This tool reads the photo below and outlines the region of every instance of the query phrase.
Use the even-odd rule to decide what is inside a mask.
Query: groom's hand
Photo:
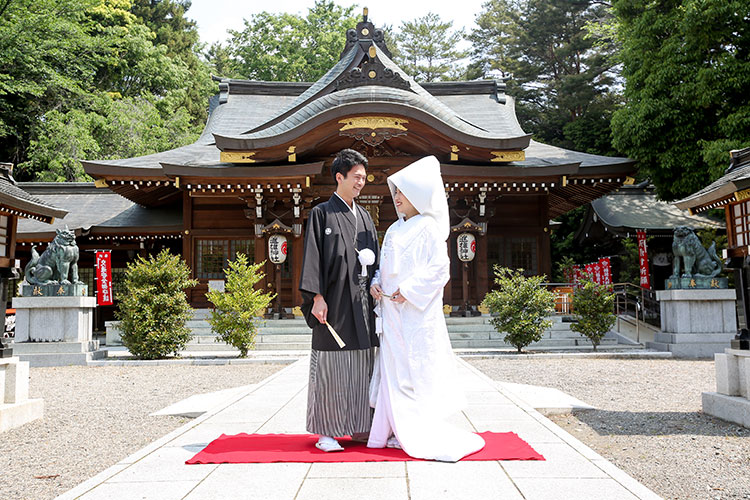
[[[328,309],[327,304],[324,299],[322,295],[318,294],[314,297],[313,306],[311,311],[313,315],[318,319],[320,323],[326,323]]]

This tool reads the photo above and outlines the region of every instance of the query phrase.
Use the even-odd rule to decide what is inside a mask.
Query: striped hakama
[[[357,350],[325,351],[311,350],[306,427],[308,432],[316,434],[335,437],[369,432],[372,420],[372,410],[369,403],[369,386],[372,373],[376,347]]]

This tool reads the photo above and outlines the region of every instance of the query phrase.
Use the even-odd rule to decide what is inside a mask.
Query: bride
[[[412,457],[454,462],[483,448],[485,443],[479,435],[451,426],[445,419],[462,408],[464,403],[456,373],[456,359],[451,347],[443,314],[443,289],[449,279],[449,261],[446,242],[449,235],[449,213],[438,160],[430,155],[389,176],[388,183],[399,218],[386,232],[381,252],[380,267],[371,285],[370,292],[379,303],[376,309],[378,316],[376,328],[382,338],[370,389],[370,403],[375,409],[373,421],[367,446],[375,448],[392,447],[401,448]]]

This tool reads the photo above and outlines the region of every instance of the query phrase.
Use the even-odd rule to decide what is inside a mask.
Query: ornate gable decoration
[[[354,138],[372,146],[376,146],[380,144],[384,141],[396,136],[407,135],[407,128],[408,120],[394,117],[382,116],[360,116],[344,119],[338,122],[343,125],[340,129],[340,135]]]
[[[358,23],[356,28],[347,31],[347,42],[342,57],[358,43],[365,55],[358,67],[352,69],[341,76],[335,83],[337,90],[367,85],[377,85],[398,88],[405,90],[410,90],[410,84],[398,73],[386,67],[378,56],[378,48],[390,58],[391,55],[385,44],[383,30],[375,28],[373,24],[367,20],[367,9],[365,8],[362,22]]]

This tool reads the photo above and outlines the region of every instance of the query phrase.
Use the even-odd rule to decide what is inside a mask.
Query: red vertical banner
[[[612,284],[611,264],[610,257],[600,258],[599,262],[602,272],[602,279],[601,283],[607,285]]]
[[[648,260],[647,249],[646,235],[645,231],[637,231],[637,233],[640,274],[640,286],[651,290],[650,280]]]
[[[594,263],[593,264],[593,278],[594,282],[598,284],[602,284],[603,283],[602,276],[602,271],[601,262],[599,261]]]
[[[112,286],[111,253],[110,251],[96,251],[96,258],[97,286],[97,305],[113,305]]]
[[[584,271],[586,275],[585,278],[588,280],[594,280],[594,266],[591,262],[590,264],[586,264],[584,267]]]

